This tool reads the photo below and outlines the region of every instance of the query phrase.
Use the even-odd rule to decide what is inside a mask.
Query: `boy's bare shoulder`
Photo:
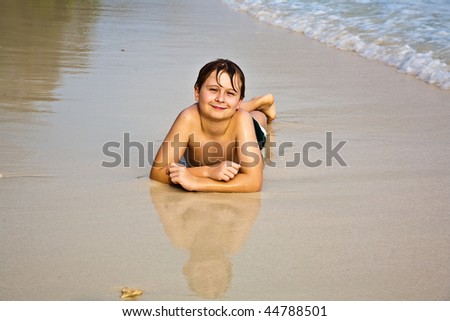
[[[193,121],[197,121],[199,117],[198,109],[196,104],[194,104],[184,109],[179,113],[178,118],[179,119],[183,121],[189,121],[187,122]]]
[[[233,117],[235,121],[241,124],[246,123],[244,122],[251,123],[252,123],[252,116],[246,111],[242,109],[238,109],[235,113]]]
[[[252,117],[248,112],[244,110],[238,109],[234,114],[232,118],[232,122],[230,128],[232,132],[237,133],[241,133],[241,134],[245,132],[252,131],[254,127]]]

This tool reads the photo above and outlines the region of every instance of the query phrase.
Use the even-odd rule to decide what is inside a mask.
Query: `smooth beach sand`
[[[450,143],[450,93],[383,65],[324,45],[297,34],[263,24],[216,1],[127,1],[110,0],[88,5],[73,3],[64,6],[31,8],[22,1],[5,1],[0,8],[0,174],[0,258],[0,300],[119,300],[122,286],[144,289],[141,300],[437,300],[450,300]],[[271,127],[271,140],[276,147],[266,151],[263,192],[248,194],[206,194],[185,192],[147,180],[150,167],[146,155],[144,167],[139,167],[137,146],[130,149],[131,167],[102,168],[102,161],[114,161],[102,153],[103,144],[112,140],[122,144],[116,151],[125,159],[124,133],[129,133],[130,140],[157,148],[179,111],[193,102],[193,85],[200,67],[219,56],[239,63],[247,77],[247,97],[270,92],[275,94],[279,115]],[[346,141],[339,153],[348,166],[325,165],[326,132],[332,132],[333,146]],[[323,145],[323,150],[311,150],[309,160],[325,160],[318,168],[307,167],[304,162],[288,167],[309,141]],[[282,156],[280,145],[287,146]]]

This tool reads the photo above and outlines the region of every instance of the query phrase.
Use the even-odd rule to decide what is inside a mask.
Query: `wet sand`
[[[450,144],[450,93],[380,64],[321,44],[297,34],[265,25],[216,1],[167,1],[156,3],[107,0],[83,5],[75,1],[59,7],[43,6],[31,8],[27,1],[5,1],[0,6],[0,56],[0,196],[0,300],[117,300],[123,286],[143,288],[142,300],[450,300],[450,218]],[[279,114],[271,129],[272,151],[266,151],[263,192],[248,194],[214,194],[188,193],[147,180],[152,156],[144,157],[145,167],[139,167],[137,146],[130,149],[131,167],[102,168],[102,161],[113,161],[102,153],[103,144],[112,140],[122,144],[117,151],[124,160],[124,133],[129,133],[131,141],[158,146],[180,109],[193,102],[193,84],[200,66],[219,56],[237,61],[247,76],[247,97],[269,92],[275,94]],[[320,143],[324,148],[309,155],[310,160],[325,160],[318,168],[307,167],[303,162],[287,168],[308,141]],[[332,132],[333,146],[346,141],[339,153],[348,166],[325,165],[326,132]],[[282,156],[278,147],[284,142],[292,143]]]

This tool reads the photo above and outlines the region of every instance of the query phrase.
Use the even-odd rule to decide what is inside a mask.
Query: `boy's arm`
[[[161,145],[154,160],[150,174],[150,178],[169,185],[171,183],[168,170],[170,164],[174,162],[178,163],[186,151],[189,139],[188,135],[190,126],[190,120],[192,116],[191,108],[187,108],[179,114]]]
[[[200,177],[206,178],[210,178],[217,181],[228,181],[234,178],[238,173],[241,166],[238,164],[231,161],[224,161],[217,164],[210,166],[188,167],[187,170],[188,171],[195,176]]]
[[[231,180],[224,182],[205,177],[199,177],[192,174],[187,169],[176,164],[169,165],[170,178],[173,183],[182,185],[185,189],[190,191],[213,192],[252,192],[261,191],[263,174],[262,176],[263,165],[262,158],[257,142],[252,119],[248,113],[240,113],[239,117],[240,127],[237,136],[239,147],[237,152],[241,167],[239,173]]]

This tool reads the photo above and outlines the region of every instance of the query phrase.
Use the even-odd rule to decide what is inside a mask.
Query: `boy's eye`
[[[237,95],[236,94],[235,92],[228,92],[228,95],[233,96]]]
[[[209,90],[213,92],[217,92],[217,88],[210,88]]]

